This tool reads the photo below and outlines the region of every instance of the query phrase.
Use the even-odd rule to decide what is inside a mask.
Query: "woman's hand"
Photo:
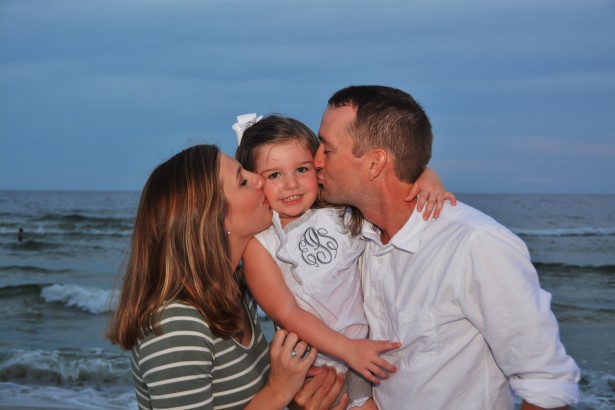
[[[321,367],[312,367],[308,373],[308,377],[303,387],[295,396],[289,408],[292,410],[344,410],[348,403],[348,394],[344,393],[335,407],[331,407],[339,395],[344,384],[345,374],[338,374],[334,368],[326,366]]]
[[[444,201],[448,199],[453,206],[457,204],[455,195],[446,191],[444,186],[437,173],[430,168],[426,168],[412,186],[408,196],[404,199],[409,202],[418,197],[416,209],[419,213],[425,208],[423,215],[424,220],[428,220],[432,212],[434,219],[438,217],[444,205]]]
[[[302,388],[309,369],[315,360],[317,352],[313,348],[308,351],[308,345],[304,342],[299,340],[297,335],[281,329],[275,332],[273,339],[270,346],[270,362],[271,366],[268,384],[266,388],[272,390],[274,395],[283,399],[282,402],[289,403],[298,391]]]

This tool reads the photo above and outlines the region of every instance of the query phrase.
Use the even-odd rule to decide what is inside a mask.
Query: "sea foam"
[[[516,228],[511,229],[516,235],[527,237],[546,237],[550,236],[555,237],[584,236],[615,236],[615,227],[577,227],[573,228],[532,229]]]
[[[111,290],[107,290],[91,287],[87,287],[76,285],[69,285],[55,284],[50,286],[43,288],[41,292],[41,297],[47,302],[59,302],[64,304],[68,307],[75,307],[93,314],[100,314],[111,310],[115,303],[111,299],[113,294]]]

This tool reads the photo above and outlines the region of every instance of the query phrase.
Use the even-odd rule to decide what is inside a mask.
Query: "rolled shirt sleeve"
[[[484,229],[475,231],[467,244],[467,258],[458,278],[457,295],[462,309],[467,317],[483,336],[493,354],[495,361],[509,381],[514,392],[529,403],[546,408],[558,407],[578,402],[578,394],[579,369],[573,359],[567,355],[559,337],[558,324],[550,308],[551,295],[540,288],[538,276],[531,262],[527,248],[521,240],[505,229]]]

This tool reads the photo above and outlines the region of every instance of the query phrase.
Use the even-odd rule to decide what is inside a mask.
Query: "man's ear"
[[[389,159],[388,154],[384,149],[380,148],[375,148],[367,153],[368,158],[368,173],[370,181],[375,179],[381,174],[387,163]]]

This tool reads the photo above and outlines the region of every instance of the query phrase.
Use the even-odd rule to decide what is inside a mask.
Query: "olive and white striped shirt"
[[[248,347],[244,346],[232,338],[222,339],[214,335],[203,317],[196,308],[177,301],[170,304],[164,309],[160,317],[161,335],[151,331],[132,348],[132,368],[136,389],[137,400],[140,409],[240,409],[246,406],[254,395],[264,387],[268,380],[269,368],[268,344],[261,330],[256,311],[256,305],[251,295],[247,294],[244,301],[252,326],[252,340]]]

